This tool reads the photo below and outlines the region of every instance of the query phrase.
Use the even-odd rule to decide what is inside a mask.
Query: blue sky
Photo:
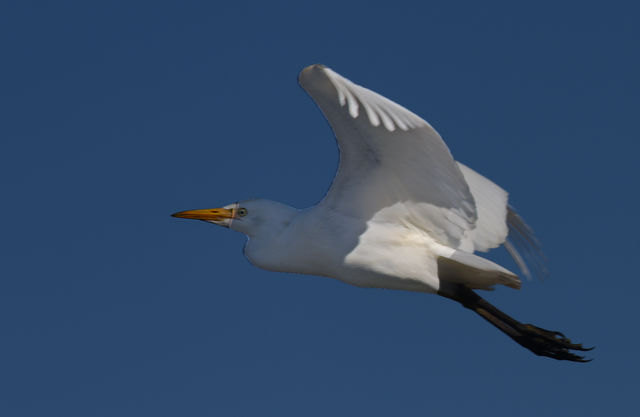
[[[517,5],[512,2],[116,2],[23,2],[0,5],[1,88],[0,93],[0,215],[0,414],[10,416],[108,416],[387,415],[631,416],[637,414],[638,370],[637,294],[640,286],[635,265],[638,249],[638,111],[640,107],[638,7],[623,3],[554,2]],[[550,263],[551,276],[545,281],[530,281],[518,292],[504,288],[485,297],[520,320],[563,332],[575,340],[597,346],[592,364],[573,364],[536,357],[465,309],[436,296],[350,287],[333,280],[273,273],[254,268],[242,257],[243,236],[226,229],[168,217],[177,210],[220,206],[243,198],[266,197],[300,207],[316,204],[330,184],[339,156],[329,128],[312,102],[296,84],[297,71],[312,63],[323,63],[356,82],[380,92],[424,117],[443,135],[455,157],[511,191],[511,201],[539,235]],[[514,269],[502,248],[488,257]]]

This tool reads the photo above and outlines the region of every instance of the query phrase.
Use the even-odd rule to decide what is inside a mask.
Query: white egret
[[[572,352],[590,350],[572,342],[560,333],[521,323],[500,311],[472,290],[487,290],[498,284],[518,289],[522,283],[515,273],[473,253],[504,245],[525,275],[530,275],[525,258],[540,270],[538,244],[531,230],[508,204],[508,193],[493,182],[455,160],[439,134],[422,118],[377,93],[353,83],[325,66],[314,65],[304,69],[299,76],[299,83],[315,101],[333,129],[340,149],[340,161],[338,171],[329,191],[320,203],[310,208],[299,210],[277,202],[259,199],[230,204],[221,208],[183,211],[172,216],[202,220],[243,232],[248,238],[244,252],[250,263],[267,270],[325,276],[361,287],[372,287],[432,293],[452,299],[475,312],[520,344],[536,354],[556,359],[583,362],[585,358]]]

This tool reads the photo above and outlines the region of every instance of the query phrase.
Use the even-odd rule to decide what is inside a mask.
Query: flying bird
[[[475,290],[489,290],[498,284],[519,290],[522,281],[516,274],[493,262],[474,254],[504,245],[525,276],[531,276],[531,268],[545,273],[539,245],[532,231],[509,204],[507,192],[490,180],[454,159],[442,138],[428,122],[400,105],[343,77],[326,66],[313,65],[301,70],[298,81],[319,107],[333,130],[340,150],[339,168],[329,191],[317,205],[304,209],[297,209],[281,203],[263,199],[236,202],[220,208],[191,210],[174,213],[174,217],[202,220],[244,233],[248,239],[243,253],[253,265],[267,270],[329,277],[360,287],[393,289],[436,294],[456,301],[479,315],[519,344],[536,354],[560,360],[583,362],[589,361],[575,352],[591,350],[571,341],[561,333],[522,323],[507,315],[479,296]]]

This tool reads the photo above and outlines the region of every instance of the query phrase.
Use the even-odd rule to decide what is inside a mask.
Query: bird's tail
[[[468,288],[462,285],[450,285],[438,291],[438,294],[457,301],[467,308],[473,311],[521,345],[539,356],[546,356],[558,360],[565,360],[577,362],[588,362],[591,361],[570,351],[588,351],[594,348],[585,348],[580,344],[576,344],[559,332],[543,329],[530,324],[521,323],[504,313]]]

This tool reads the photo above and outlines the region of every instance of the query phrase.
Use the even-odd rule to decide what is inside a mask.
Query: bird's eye
[[[236,214],[238,215],[236,216],[242,217],[246,216],[248,214],[248,210],[245,208],[238,208]]]

